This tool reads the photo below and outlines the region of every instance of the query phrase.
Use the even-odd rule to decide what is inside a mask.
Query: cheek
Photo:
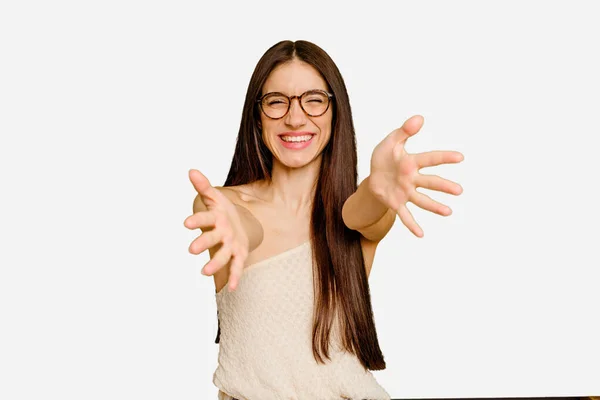
[[[273,145],[276,139],[273,134],[276,130],[272,125],[272,121],[262,121],[261,135],[263,142],[271,146]]]
[[[323,121],[323,122],[319,127],[321,132],[326,140],[328,142],[331,135],[332,130],[332,119],[328,117],[327,121]]]

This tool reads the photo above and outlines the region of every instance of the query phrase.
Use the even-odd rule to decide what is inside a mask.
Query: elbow
[[[348,200],[343,204],[342,211],[342,219],[344,223],[347,228],[352,230],[356,230],[356,225],[353,225],[351,215],[354,215],[353,214],[350,209]]]
[[[394,223],[396,218],[396,214],[393,210],[389,209],[381,218],[373,224],[363,228],[359,229],[359,231],[366,239],[377,242],[381,241],[387,234],[391,229]]]

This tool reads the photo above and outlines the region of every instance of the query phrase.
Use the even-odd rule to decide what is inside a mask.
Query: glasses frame
[[[262,113],[268,118],[274,120],[278,120],[283,118],[289,113],[291,106],[293,100],[297,97],[300,107],[305,114],[310,117],[318,117],[324,115],[328,110],[331,104],[331,100],[335,97],[333,94],[321,89],[312,89],[305,92],[298,96],[288,96],[280,92],[270,92],[265,94],[256,100]],[[278,118],[274,118],[270,116],[264,111],[263,106],[263,102],[264,98],[268,96],[274,94],[280,95],[288,98],[288,106],[286,112],[282,116]],[[307,112],[302,105],[302,99],[306,94],[318,92],[324,94],[328,97],[328,103],[326,109],[320,114],[316,115],[312,115]]]

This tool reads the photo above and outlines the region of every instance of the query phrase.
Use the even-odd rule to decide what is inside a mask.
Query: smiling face
[[[260,112],[263,141],[277,160],[284,165],[291,168],[301,167],[315,160],[320,154],[330,139],[332,126],[333,104],[330,104],[328,109],[323,115],[316,117],[309,116],[302,110],[298,99],[293,99],[288,113],[282,118],[276,120],[268,118],[262,111]],[[261,96],[267,93],[278,92],[290,96],[299,96],[310,90],[316,90],[329,91],[326,82],[315,68],[308,64],[297,59],[293,60],[280,65],[272,71],[263,86]],[[291,139],[291,135],[297,138]]]

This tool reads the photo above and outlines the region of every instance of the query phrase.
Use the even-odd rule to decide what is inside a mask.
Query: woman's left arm
[[[382,239],[391,228],[397,214],[408,229],[418,237],[423,237],[423,232],[406,206],[409,201],[419,207],[443,216],[451,215],[450,208],[432,199],[425,194],[417,191],[418,187],[444,192],[449,194],[458,195],[462,193],[462,187],[458,184],[434,175],[424,175],[419,173],[419,169],[438,165],[461,162],[464,158],[461,153],[454,151],[435,151],[409,155],[404,148],[406,140],[419,131],[423,124],[423,117],[417,115],[410,118],[399,128],[393,131],[376,146],[371,157],[371,173],[345,202],[342,211],[343,220],[347,227],[361,232],[367,239],[377,241]]]

